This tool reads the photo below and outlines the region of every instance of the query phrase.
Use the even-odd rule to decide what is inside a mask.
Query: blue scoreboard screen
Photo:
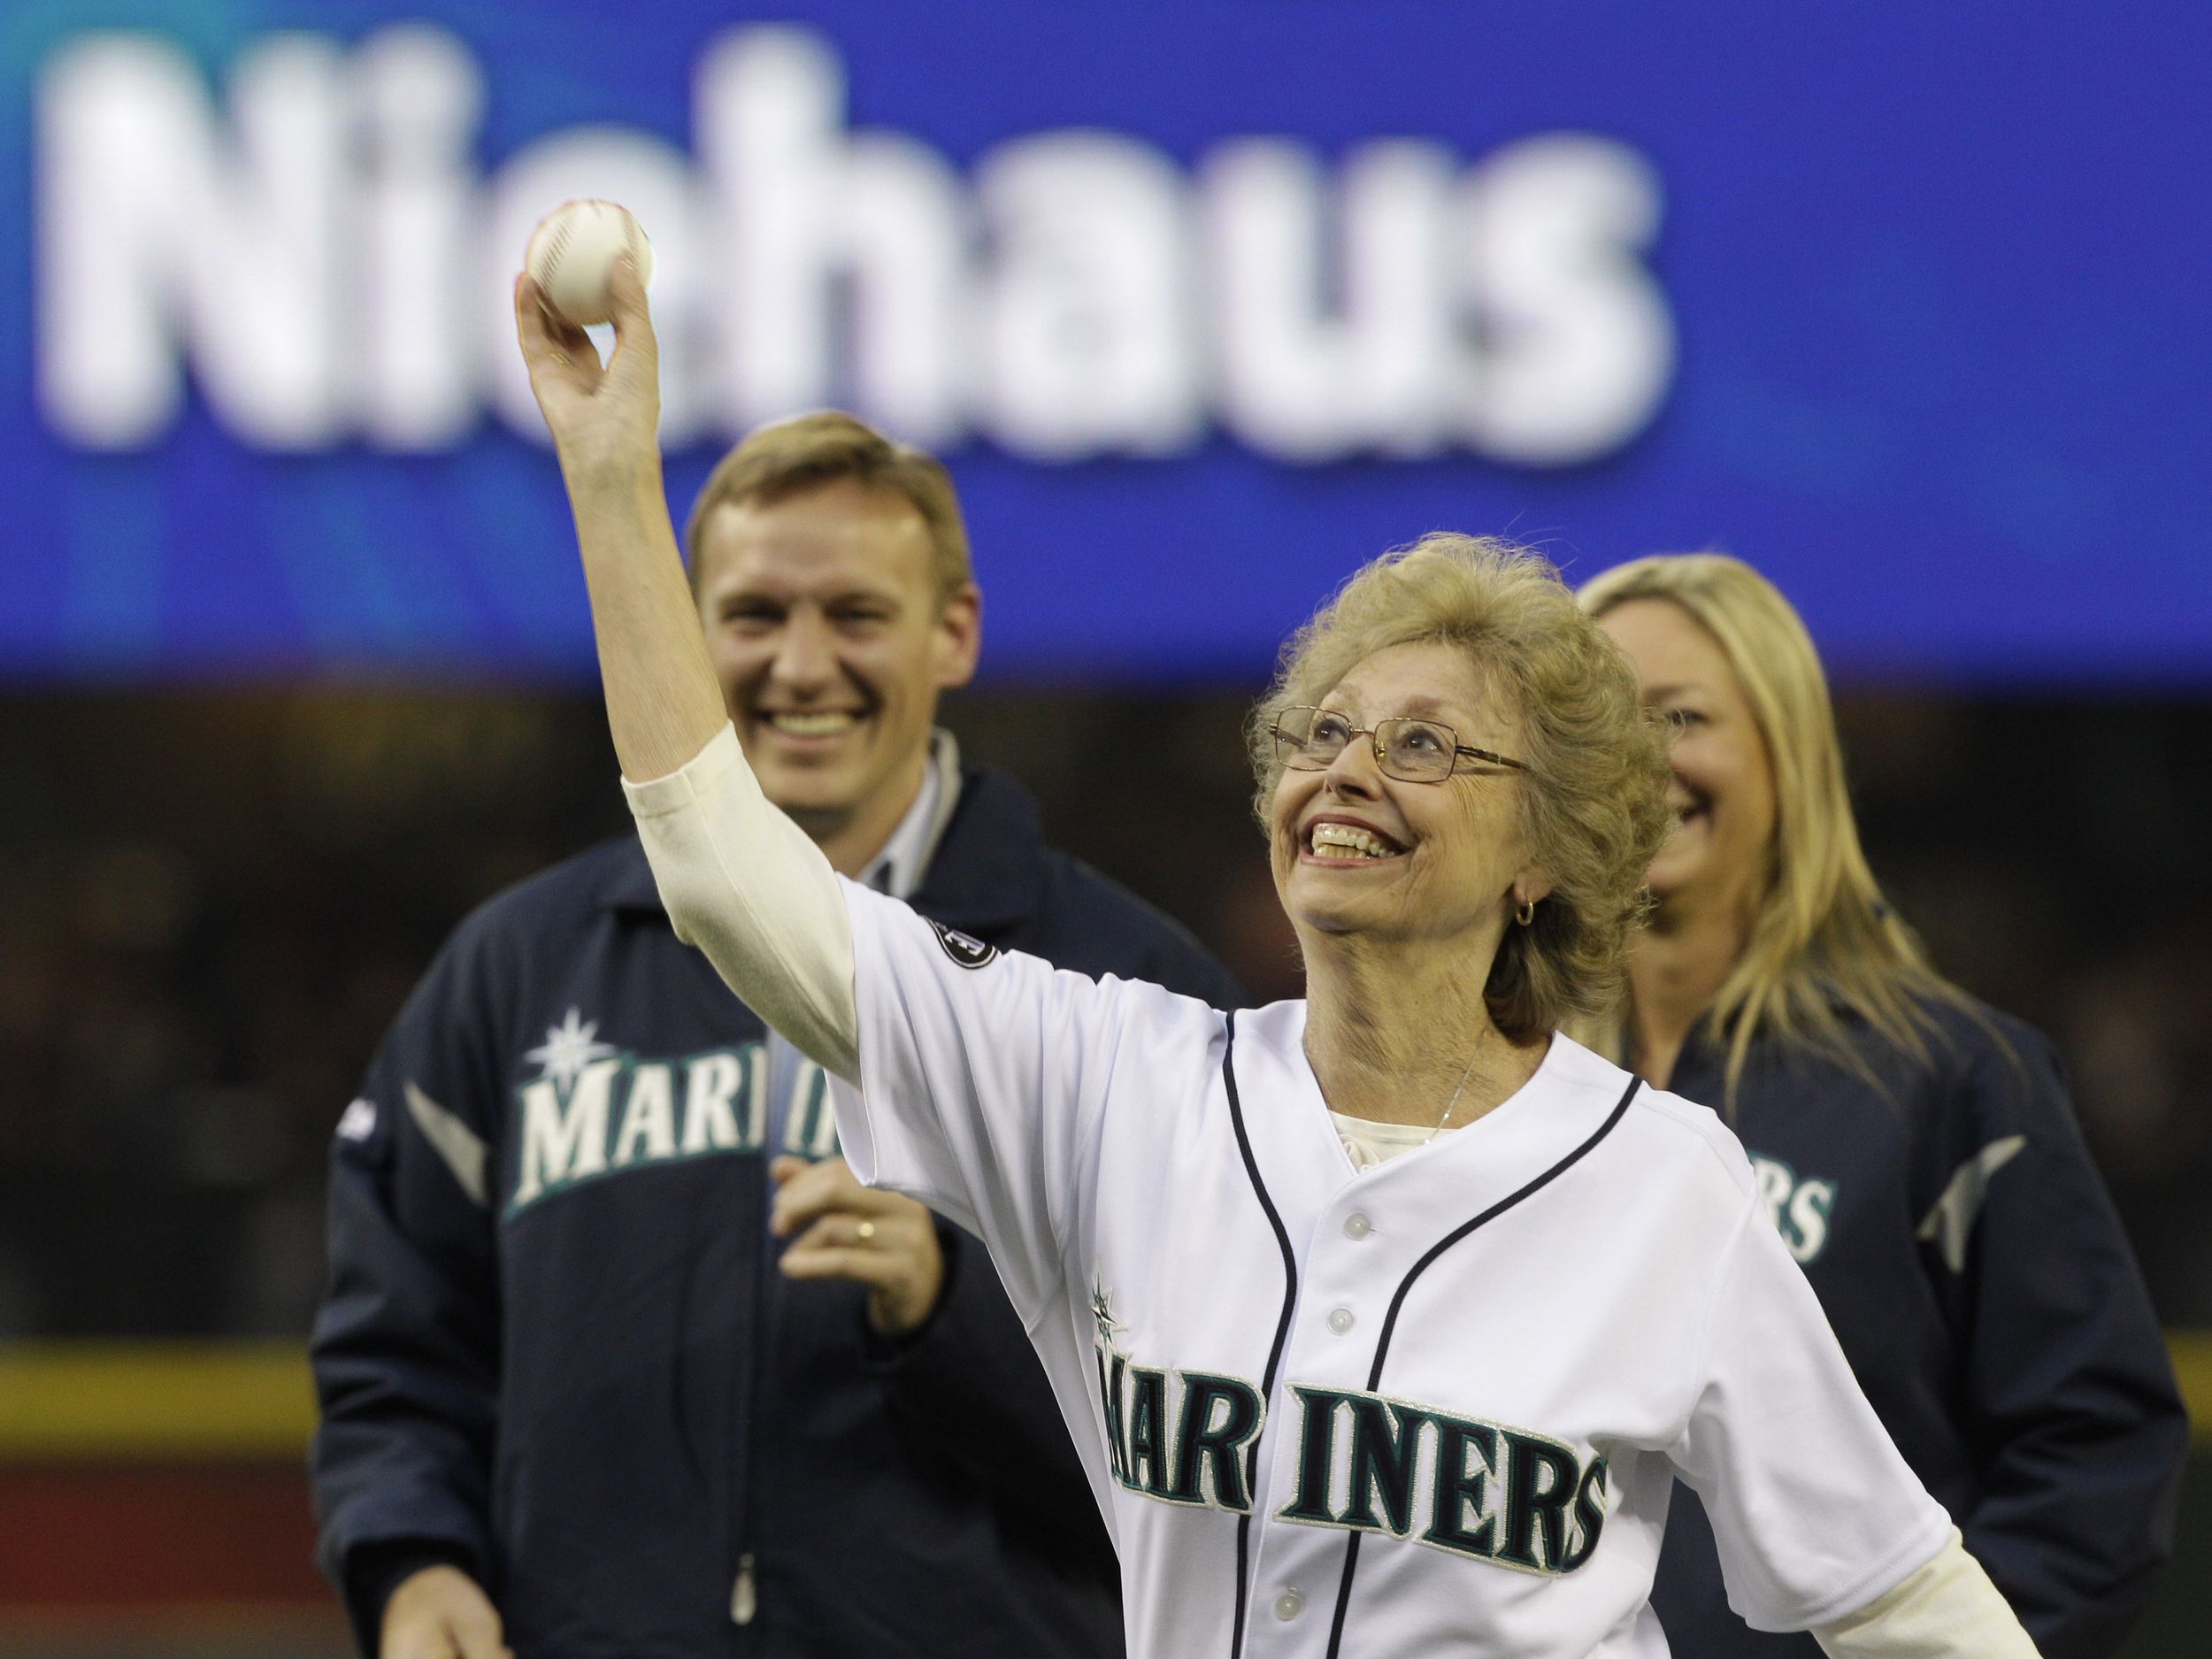
[[[533,222],[564,198],[603,196],[631,206],[655,243],[670,488],[679,518],[712,459],[759,421],[836,403],[943,455],[961,486],[984,588],[992,673],[1146,682],[1256,678],[1287,628],[1362,559],[1436,527],[1502,534],[1540,546],[1577,577],[1643,552],[1722,546],[1763,566],[1798,601],[1839,672],[1970,685],[2212,683],[2212,567],[2197,503],[2212,474],[2212,222],[2202,191],[2212,107],[2192,82],[2212,50],[2205,10],[1957,4],[1868,13],[1761,5],[1437,4],[1426,0],[1130,0],[1110,6],[800,0],[773,12],[700,0],[32,4],[0,29],[0,435],[12,486],[0,579],[0,675],[17,681],[378,673],[578,678],[591,672],[588,620],[560,489],[512,345],[507,287]]]

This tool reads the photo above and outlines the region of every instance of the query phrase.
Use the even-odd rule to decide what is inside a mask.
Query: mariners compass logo
[[[1098,1342],[1110,1352],[1115,1348],[1114,1337],[1123,1327],[1121,1322],[1113,1316],[1110,1301],[1111,1293],[1094,1279],[1091,1297],[1091,1311],[1096,1328]]]
[[[544,1044],[526,1052],[525,1060],[538,1065],[540,1079],[553,1080],[565,1095],[572,1088],[577,1079],[594,1061],[616,1056],[619,1051],[612,1046],[596,1041],[598,1022],[582,1020],[580,1009],[572,1005],[561,1025],[548,1027]]]

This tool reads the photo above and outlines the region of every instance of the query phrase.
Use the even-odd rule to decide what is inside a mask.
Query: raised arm
[[[584,332],[551,311],[540,287],[526,274],[514,286],[518,336],[533,388],[553,437],[577,529],[614,745],[661,895],[679,935],[703,950],[737,995],[825,1068],[848,1079],[856,1075],[851,931],[833,871],[818,848],[761,793],[731,730],[686,581],[665,502],[657,440],[657,349],[642,288],[626,259],[618,262],[611,283],[617,347],[604,365]]]
[[[585,332],[552,311],[541,288],[526,274],[514,287],[518,335],[534,394],[553,437],[578,534],[614,744],[625,777],[641,782],[671,774],[698,755],[726,722],[725,709],[686,584],[664,496],[658,445],[657,348],[642,289],[626,257],[618,262],[611,280],[616,349],[603,366]]]

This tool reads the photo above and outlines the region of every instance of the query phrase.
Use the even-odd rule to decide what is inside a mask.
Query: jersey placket
[[[1348,1532],[1340,1525],[1286,1516],[1311,1494],[1312,1471],[1301,1467],[1308,1455],[1307,1413],[1320,1409],[1316,1394],[1355,1393],[1365,1388],[1386,1298],[1414,1262],[1413,1228],[1379,1224],[1371,1180],[1354,1179],[1315,1217],[1302,1253],[1301,1284],[1269,1420],[1268,1448],[1254,1497],[1256,1542],[1245,1655],[1322,1655],[1327,1647]],[[1321,1498],[1341,1490],[1348,1468],[1348,1445],[1341,1433],[1333,1436]]]
[[[1263,1204],[1278,1211],[1294,1261],[1294,1294],[1270,1394],[1254,1486],[1240,1655],[1318,1655],[1325,1651],[1347,1532],[1340,1526],[1280,1518],[1298,1491],[1304,1406],[1298,1390],[1356,1391],[1371,1368],[1385,1299],[1415,1262],[1421,1228],[1385,1223],[1391,1187],[1404,1187],[1402,1173],[1386,1165],[1354,1176],[1325,1114],[1317,1086],[1301,1055],[1292,1063],[1259,1042],[1239,1051],[1233,1037],[1226,1079],[1233,1096],[1266,1102],[1261,1120],[1237,1108],[1249,1141],[1248,1168]],[[1331,1468],[1328,1485],[1340,1486],[1341,1468]]]

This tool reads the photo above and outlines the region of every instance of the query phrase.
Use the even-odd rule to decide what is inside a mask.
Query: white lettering
[[[664,1064],[642,1063],[634,1067],[622,1124],[613,1149],[612,1163],[618,1167],[634,1162],[641,1154],[649,1160],[672,1157],[676,1150],[672,1068]]]
[[[793,1075],[790,1095],[786,1105],[785,1151],[819,1161],[833,1155],[838,1145],[834,1116],[828,1104],[828,1080],[826,1071],[817,1063],[802,1056]]]
[[[983,346],[992,431],[1011,450],[1041,459],[1067,458],[1112,450],[1162,454],[1189,444],[1202,429],[1198,342],[1191,337],[1197,298],[1191,290],[1187,191],[1168,158],[1145,144],[1102,132],[1042,134],[1002,147],[984,160],[977,185],[996,253],[987,281]]]
[[[605,1171],[609,1114],[613,1079],[624,1063],[616,1057],[592,1061],[577,1077],[564,1104],[555,1081],[546,1077],[521,1089],[524,1114],[520,1177],[513,1201],[516,1208],[529,1203],[549,1187]]]
[[[1408,142],[1370,145],[1348,163],[1337,246],[1325,243],[1326,187],[1317,164],[1302,147],[1286,140],[1248,140],[1218,150],[1207,170],[1207,203],[1218,302],[1224,415],[1233,428],[1259,449],[1297,459],[1323,461],[1370,447],[1417,455],[1439,447],[1454,390],[1455,346],[1448,262],[1451,158],[1434,146]]]
[[[1655,411],[1673,368],[1674,338],[1671,316],[1651,273],[1639,260],[1656,232],[1662,199],[1655,176],[1640,157],[1619,144],[1586,135],[1556,134],[1520,142],[1478,165],[1463,184],[1460,227],[1470,294],[1483,348],[1479,375],[1462,411],[1464,438],[1481,452],[1535,465],[1565,465],[1601,454],[1635,435]]]
[[[363,432],[373,443],[397,451],[432,451],[449,446],[464,434],[479,412],[470,355],[456,344],[468,338],[469,250],[475,183],[469,157],[486,96],[477,63],[452,35],[426,26],[401,26],[372,36],[357,53],[356,76],[363,124],[360,238],[356,252],[364,285],[356,341],[363,354],[356,392]]]
[[[915,442],[944,442],[959,435],[959,365],[965,344],[961,313],[967,255],[963,194],[948,165],[922,144],[895,134],[845,134],[843,70],[827,42],[798,28],[768,27],[731,33],[709,51],[698,75],[697,141],[721,221],[715,263],[727,275],[721,286],[726,427],[733,431],[835,401],[841,390],[833,365],[841,299],[850,317],[850,399]]]
[[[1809,1263],[1822,1252],[1828,1239],[1836,1189],[1832,1180],[1809,1179],[1801,1182],[1791,1167],[1777,1160],[1755,1155],[1751,1160],[1761,1201],[1793,1258],[1801,1263]]]
[[[682,1149],[687,1154],[703,1153],[711,1148],[735,1149],[746,1145],[732,1110],[732,1101],[748,1072],[759,1071],[757,1048],[751,1051],[752,1066],[742,1065],[736,1054],[715,1052],[692,1059],[687,1069]]]
[[[755,1147],[764,1146],[766,1137],[766,1094],[768,1073],[764,1048],[753,1049],[748,1068],[747,1095],[746,1144]]]
[[[1820,1254],[1827,1240],[1835,1190],[1832,1182],[1807,1180],[1793,1194],[1789,1209],[1791,1227],[1785,1234],[1794,1260],[1808,1263]]]
[[[237,59],[220,109],[186,54],[150,34],[90,34],[63,46],[39,80],[36,113],[38,379],[42,408],[65,440],[97,449],[154,444],[179,418],[188,361],[216,418],[252,448],[309,451],[357,440],[408,453],[460,444],[487,406],[520,434],[545,435],[512,348],[508,281],[531,226],[563,198],[620,198],[653,236],[665,444],[733,437],[764,420],[838,402],[916,442],[949,448],[979,429],[1018,454],[1044,460],[1181,454],[1204,442],[1211,418],[1258,452],[1294,462],[1466,449],[1520,465],[1571,465],[1618,449],[1654,416],[1673,371],[1674,326],[1647,258],[1662,211],[1656,176],[1633,150],[1591,134],[1545,134],[1510,145],[1470,168],[1436,142],[1384,139],[1354,146],[1333,172],[1301,140],[1230,139],[1198,159],[1198,181],[1137,135],[1075,128],[1015,137],[982,157],[971,181],[913,135],[848,127],[844,64],[821,34],[787,25],[739,27],[709,43],[694,78],[693,156],[645,132],[603,125],[543,134],[480,179],[473,157],[488,88],[464,43],[429,24],[378,30],[348,52],[326,36],[267,35]]]
[[[230,84],[231,132],[226,136],[191,65],[176,50],[144,35],[100,35],[65,49],[41,80],[37,114],[39,379],[43,406],[62,434],[94,449],[133,448],[151,441],[175,419],[182,395],[179,345],[187,341],[209,404],[249,444],[282,451],[324,447],[342,435],[343,409],[338,373],[342,273],[338,248],[347,131],[342,61],[331,42],[308,35],[278,35],[242,60]]]

